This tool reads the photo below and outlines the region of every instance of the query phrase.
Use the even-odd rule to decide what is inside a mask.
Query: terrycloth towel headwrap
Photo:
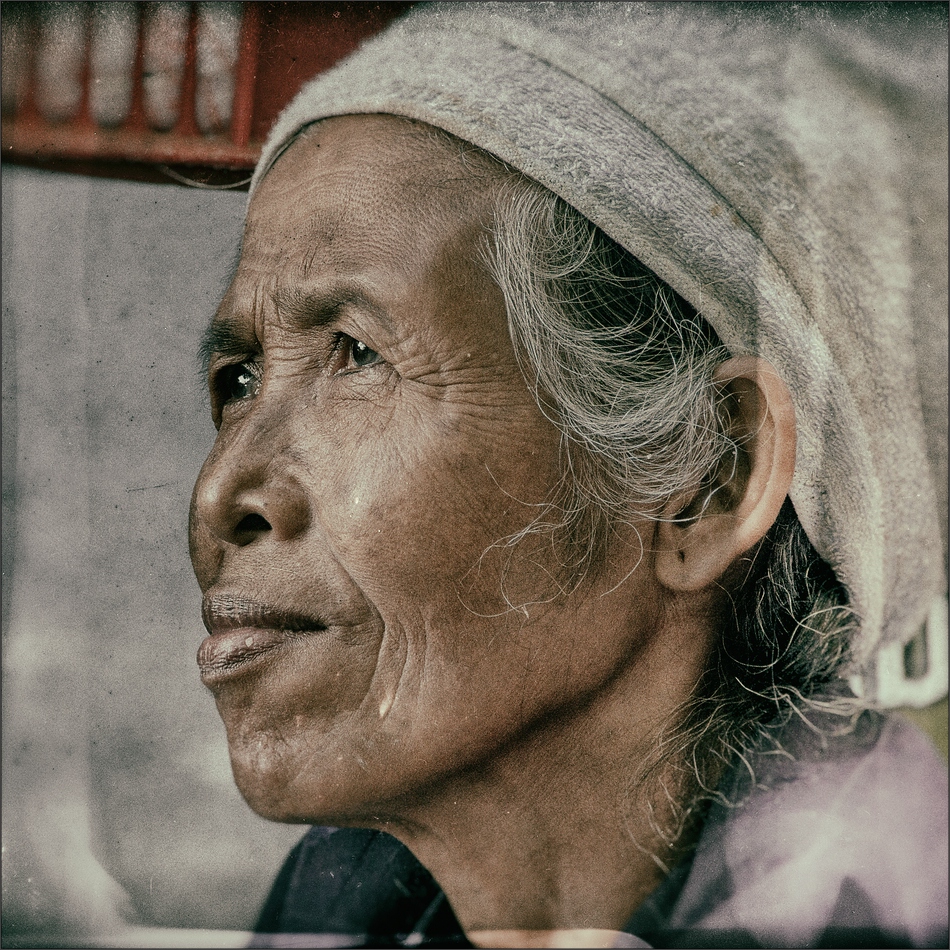
[[[485,149],[558,194],[651,268],[707,317],[733,353],[757,353],[772,362],[792,390],[798,418],[797,466],[791,497],[808,537],[844,583],[861,623],[854,645],[854,683],[882,705],[933,700],[946,690],[946,635],[933,620],[946,589],[947,27],[944,5],[633,3],[464,3],[424,5],[303,89],[274,127],[255,175],[255,185],[299,130],[315,120],[342,114],[387,113],[425,121]],[[929,672],[916,683],[903,676],[903,645],[917,635],[930,613]]]

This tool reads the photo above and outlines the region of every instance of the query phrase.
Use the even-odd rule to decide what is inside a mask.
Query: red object
[[[2,126],[2,160],[85,173],[161,181],[169,181],[167,166],[174,166],[171,174],[205,182],[243,180],[255,165],[268,129],[305,81],[325,70],[414,4],[407,2],[250,2],[242,4],[230,124],[224,132],[203,135],[196,122],[196,95],[198,91],[198,3],[189,4],[186,45],[178,96],[178,118],[173,128],[165,131],[150,127],[145,106],[145,17],[154,15],[160,3],[135,3],[136,35],[129,107],[125,118],[117,129],[97,125],[90,108],[92,28],[91,4],[76,5],[85,8],[76,22],[76,43],[82,50],[78,109],[71,118],[56,123],[43,116],[37,100],[39,48],[44,32],[47,4],[5,3],[0,8],[5,31],[16,17],[21,41],[26,44],[24,89],[13,106],[6,94]],[[16,78],[4,75],[5,88]]]

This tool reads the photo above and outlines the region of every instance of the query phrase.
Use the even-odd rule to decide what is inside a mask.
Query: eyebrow
[[[362,288],[348,283],[310,292],[297,288],[286,288],[276,291],[272,299],[280,315],[299,329],[309,330],[320,329],[332,325],[344,308],[353,305],[368,313],[389,332],[393,330],[392,320],[383,308],[370,298]],[[212,358],[218,354],[226,358],[246,356],[257,345],[256,340],[238,320],[215,317],[204,330],[198,349],[198,359],[202,374],[206,376]]]
[[[311,291],[295,288],[282,288],[275,292],[272,299],[280,315],[300,329],[319,329],[331,325],[345,308],[352,306],[368,313],[386,329],[392,331],[392,322],[386,311],[369,296],[361,286],[347,282]]]
[[[219,354],[228,357],[246,356],[253,343],[241,326],[235,321],[214,318],[208,325],[204,331],[198,347],[198,359],[202,374],[206,377],[212,357]]]

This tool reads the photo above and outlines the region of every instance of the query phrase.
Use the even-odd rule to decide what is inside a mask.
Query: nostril
[[[249,513],[243,517],[237,525],[235,530],[238,535],[256,534],[272,530],[271,526],[265,518],[257,513]]]
[[[223,467],[217,469],[210,467],[195,492],[194,517],[219,544],[243,547],[268,538],[270,542],[287,541],[307,531],[310,521],[309,496],[295,480],[280,477],[270,478],[256,471],[238,467],[229,471]]]

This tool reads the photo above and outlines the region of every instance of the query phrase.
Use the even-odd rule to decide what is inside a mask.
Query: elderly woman
[[[194,489],[190,539],[209,632],[197,659],[226,726],[235,780],[251,807],[271,820],[316,824],[287,861],[261,918],[259,945],[384,946],[939,946],[946,938],[946,771],[925,739],[905,723],[866,710],[904,700],[943,677],[936,624],[930,625],[929,672],[915,683],[902,662],[943,585],[941,415],[944,265],[945,140],[940,132],[942,12],[688,5],[453,4],[423,8],[304,90],[275,127],[255,175],[238,269],[204,341],[217,440]]]

